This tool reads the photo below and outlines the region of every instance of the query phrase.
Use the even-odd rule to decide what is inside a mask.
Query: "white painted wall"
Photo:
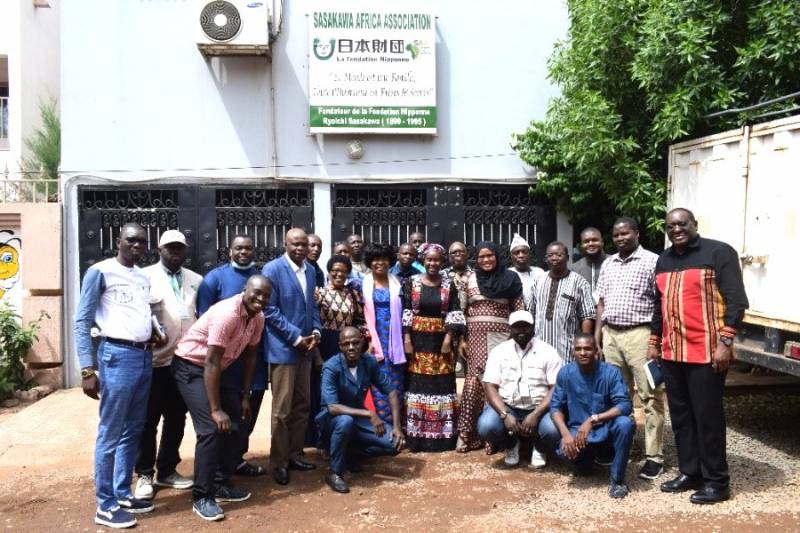
[[[565,36],[569,18],[563,1],[500,0],[491,4],[437,0],[437,69],[439,134],[435,136],[361,135],[366,151],[361,164],[346,165],[345,143],[355,136],[308,136],[307,67],[307,9],[311,2],[285,0],[282,32],[274,45],[271,63],[261,58],[204,58],[196,48],[197,4],[194,0],[146,0],[135,1],[81,0],[63,4],[61,33],[62,193],[65,203],[65,306],[69,310],[76,308],[78,290],[77,185],[114,181],[229,180],[240,182],[270,178],[314,180],[316,228],[328,245],[330,225],[319,222],[330,219],[330,186],[325,181],[365,179],[381,182],[407,180],[525,182],[530,180],[517,156],[369,165],[363,162],[383,160],[410,160],[510,153],[511,133],[523,131],[530,120],[544,116],[548,99],[556,92],[546,79],[546,62],[556,40]],[[68,383],[77,376],[72,356],[66,355]],[[65,340],[69,355],[74,350],[70,323],[65,326]],[[269,95],[274,87],[274,107]],[[273,157],[280,168],[273,170]]]
[[[50,0],[51,8],[36,8],[31,0],[1,0],[0,5],[0,55],[8,56],[8,68],[10,105],[9,130],[9,151],[0,151],[0,176],[7,168],[12,172],[11,179],[18,178],[19,162],[26,153],[24,139],[41,124],[39,106],[41,101],[51,96],[58,97],[60,76],[60,0]]]
[[[286,165],[323,164],[279,170],[281,177],[374,177],[527,178],[517,157],[379,165],[326,166],[347,161],[343,145],[351,136],[307,136],[306,2],[285,2],[282,32],[274,46],[272,65],[260,58],[230,58],[207,60],[196,49],[197,2],[186,0],[154,0],[146,2],[109,2],[105,0],[87,0],[64,5],[62,30],[63,170],[103,175],[102,170],[130,170],[130,174],[114,173],[116,179],[138,179],[182,175],[213,175],[217,177],[274,176],[270,168],[247,171],[176,171],[212,167],[270,167],[272,159],[270,76],[274,72],[278,164]],[[530,119],[543,116],[547,100],[555,92],[546,80],[546,60],[556,39],[564,36],[569,22],[563,2],[506,1],[493,3],[489,14],[456,0],[437,1],[439,135],[435,137],[405,136],[365,136],[365,161],[509,153],[510,133],[523,130]],[[141,169],[163,169],[167,171],[141,173]]]

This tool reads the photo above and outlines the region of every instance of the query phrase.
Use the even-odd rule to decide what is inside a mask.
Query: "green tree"
[[[61,146],[61,128],[56,99],[51,98],[40,103],[40,113],[42,126],[33,131],[24,141],[29,153],[28,157],[23,157],[21,165],[25,179],[40,180],[57,180],[60,162]],[[40,183],[35,185],[36,192],[41,197],[45,195],[50,199],[56,197],[58,192],[57,182],[51,183]],[[23,194],[30,195],[33,191],[29,189],[23,189]]]
[[[763,111],[709,120],[702,117],[714,111],[754,104],[800,90],[800,3],[796,0],[567,0],[571,23],[567,38],[557,44],[549,62],[549,77],[559,86],[561,94],[550,102],[545,119],[531,122],[526,132],[514,135],[514,147],[525,161],[540,171],[532,193],[553,203],[577,224],[589,222],[607,227],[613,217],[624,214],[639,219],[647,243],[663,243],[661,232],[665,206],[668,145],[679,140],[737,126]]]

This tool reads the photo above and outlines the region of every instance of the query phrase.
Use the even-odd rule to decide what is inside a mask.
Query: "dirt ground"
[[[793,390],[772,394],[743,394],[728,399],[729,451],[734,499],[708,508],[690,505],[687,495],[666,495],[658,492],[657,485],[635,477],[641,464],[641,425],[629,471],[632,494],[621,502],[607,497],[607,472],[599,468],[594,478],[573,478],[568,467],[553,461],[542,471],[503,468],[502,454],[487,456],[483,453],[403,454],[395,458],[373,460],[364,471],[350,478],[352,492],[346,496],[333,493],[324,483],[324,461],[309,449],[308,458],[320,466],[319,470],[294,474],[289,487],[280,487],[268,476],[238,481],[254,493],[248,502],[225,504],[226,520],[207,524],[190,512],[190,492],[162,489],[155,498],[156,511],[139,517],[138,531],[230,530],[235,531],[448,531],[469,529],[475,531],[715,531],[800,531],[800,392]],[[97,418],[97,404],[74,389],[57,392],[21,411],[0,417],[0,528],[9,531],[104,531],[93,523],[92,457]],[[262,412],[252,446],[252,461],[265,465],[268,451],[268,409]],[[184,459],[178,470],[190,475],[194,437],[189,423],[181,452]],[[674,475],[675,450],[669,428],[666,437],[668,471],[662,479]]]

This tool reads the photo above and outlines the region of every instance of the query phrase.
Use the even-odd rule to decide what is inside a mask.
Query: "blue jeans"
[[[390,455],[397,455],[397,451],[392,443],[391,425],[385,424],[386,431],[383,436],[379,437],[375,434],[374,428],[367,418],[355,417],[347,415],[330,416],[323,430],[323,445],[329,444],[331,471],[342,476],[348,465],[348,459],[351,465],[354,459]]]
[[[481,440],[488,441],[496,449],[509,449],[516,445],[519,439],[518,435],[508,435],[504,422],[493,408],[487,404],[477,422],[477,430]],[[559,433],[553,423],[549,411],[540,418],[539,423],[533,436],[534,444],[537,450],[541,452],[552,451],[560,438]],[[515,416],[519,422],[534,410],[516,409],[505,404],[509,416]]]
[[[145,424],[152,376],[152,352],[103,341],[99,344],[97,359],[100,386],[99,423],[95,451],[95,480],[97,507],[106,511],[118,506],[117,500],[132,497],[130,488],[142,432]]]
[[[591,472],[593,460],[596,456],[607,457],[613,455],[613,460],[610,470],[610,480],[617,483],[624,483],[626,470],[636,427],[630,416],[617,416],[613,421],[607,422],[609,431],[607,440],[599,443],[590,443],[579,455],[576,459],[572,461],[579,473],[587,473]],[[557,456],[565,458],[560,449],[561,442],[560,437],[557,443]]]

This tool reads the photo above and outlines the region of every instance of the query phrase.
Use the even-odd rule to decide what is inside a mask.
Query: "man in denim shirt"
[[[393,420],[401,420],[400,401],[398,395],[387,378],[380,370],[375,357],[363,355],[363,341],[360,331],[353,327],[346,327],[340,332],[339,345],[341,353],[330,358],[323,367],[322,374],[321,400],[322,408],[316,418],[322,437],[323,447],[330,449],[330,471],[325,481],[335,492],[348,493],[349,488],[343,477],[346,470],[356,471],[354,461],[360,457],[371,457],[397,454],[405,442],[405,436],[399,427],[386,425],[376,413],[364,408],[364,399],[371,386],[376,386],[389,397]]]
[[[100,399],[98,432],[95,447],[94,470],[97,505],[95,523],[114,528],[131,527],[137,523],[133,513],[151,512],[154,508],[152,502],[133,498],[130,487],[138,449],[145,421],[152,376],[152,361],[151,340],[158,339],[160,346],[167,340],[153,329],[149,302],[150,280],[135,264],[146,250],[147,242],[144,229],[135,222],[123,225],[117,241],[118,255],[91,266],[84,276],[74,327],[84,393],[91,398]],[[94,324],[99,328],[101,339],[95,359],[91,331]]]
[[[624,498],[630,492],[625,482],[625,474],[636,424],[630,418],[632,406],[625,383],[618,368],[597,360],[598,352],[593,335],[579,332],[575,337],[574,350],[575,361],[566,366],[559,372],[550,403],[550,411],[552,419],[561,436],[557,449],[557,454],[572,461],[576,467],[576,475],[590,475],[594,458],[598,455],[605,456],[613,454],[613,462],[610,469],[610,482],[609,493],[612,498]]]

